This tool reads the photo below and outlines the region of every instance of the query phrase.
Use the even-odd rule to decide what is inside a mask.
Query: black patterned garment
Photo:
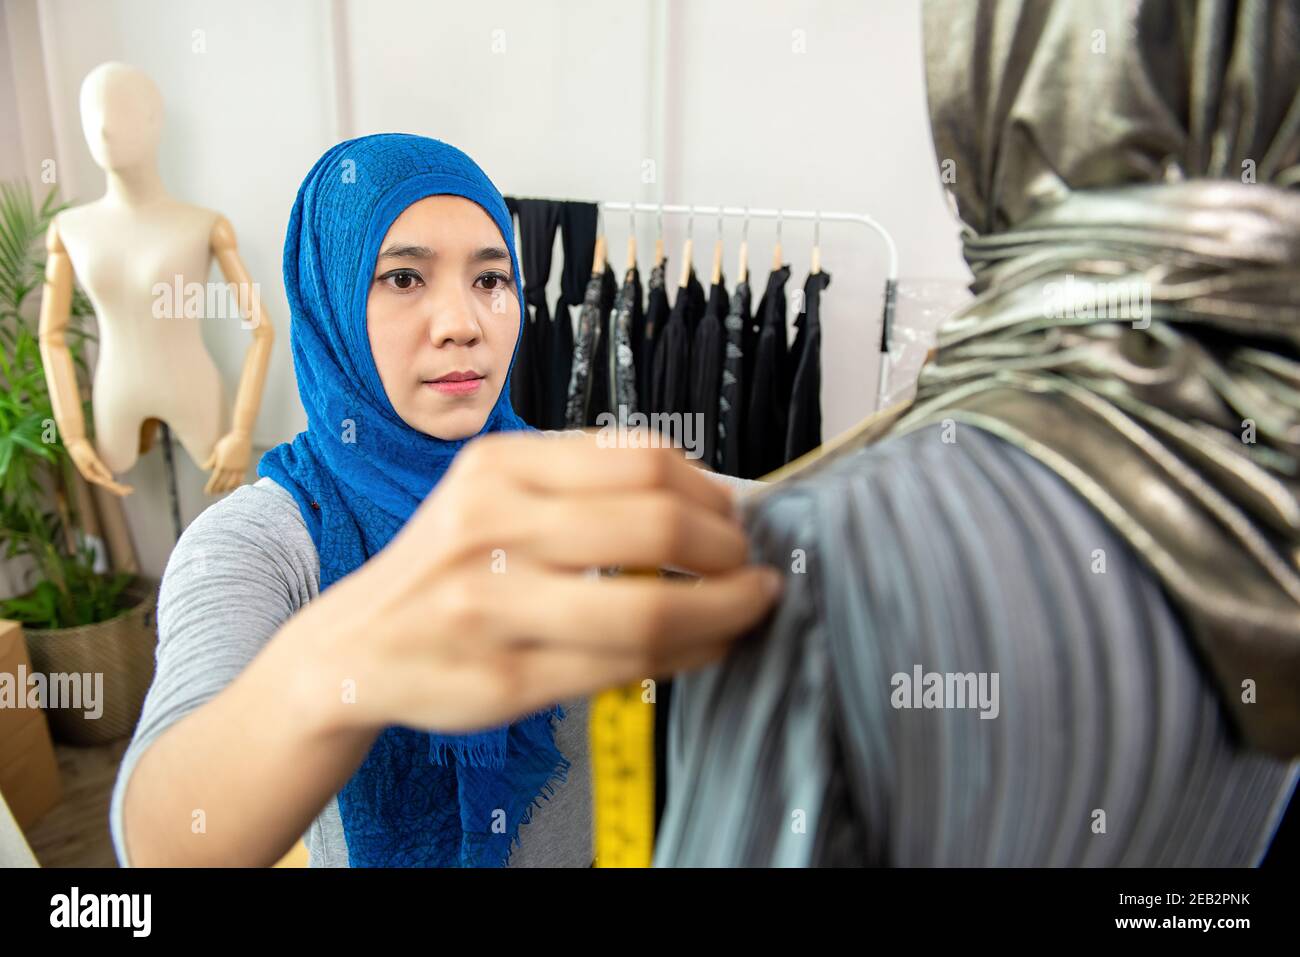
[[[627,270],[617,297],[610,323],[613,335],[613,347],[609,352],[615,409],[611,409],[617,416],[619,405],[629,414],[638,410],[636,344],[639,336],[643,338],[645,321],[642,303],[642,290],[639,270],[634,264]]]
[[[701,416],[702,435],[701,450],[702,462],[716,471],[718,463],[718,421],[723,369],[726,349],[726,332],[724,323],[729,311],[729,301],[725,286],[725,278],[720,276],[718,282],[711,285],[706,307],[695,328],[692,350],[691,408],[694,413]]]
[[[744,344],[753,321],[750,312],[751,293],[748,281],[738,282],[730,301],[730,307],[724,324],[726,335],[724,359],[719,398],[717,472],[732,476],[741,476],[741,443],[743,434],[745,382]]]
[[[572,361],[565,416],[566,428],[579,429],[594,422],[594,416],[590,414],[593,404],[601,405],[599,396],[592,396],[600,387],[598,371],[595,367],[602,359],[599,352],[602,342],[601,327],[608,312],[604,303],[612,298],[610,291],[615,282],[612,269],[607,264],[604,270],[589,279],[579,317]],[[607,373],[604,379],[607,388],[608,378]]]
[[[591,426],[596,424],[598,416],[605,412],[617,412],[611,374],[611,363],[614,351],[614,344],[610,334],[611,321],[619,287],[614,271],[607,262],[601,281],[601,286],[596,340],[590,373],[591,380],[588,395],[586,414],[586,425]]]
[[[581,305],[592,272],[598,228],[598,210],[596,204],[564,201],[560,205],[560,231],[564,256],[561,279],[561,295],[555,307],[549,346],[546,358],[548,387],[545,392],[548,419],[547,428],[561,428],[567,421],[569,387],[575,346],[571,306]]]
[[[821,341],[820,304],[821,292],[830,284],[830,274],[822,271],[809,275],[804,285],[803,308],[798,318],[796,338],[791,351],[792,384],[788,419],[785,458],[788,463],[820,445],[822,440],[821,394]]]

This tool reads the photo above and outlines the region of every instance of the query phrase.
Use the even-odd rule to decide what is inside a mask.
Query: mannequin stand
[[[179,502],[179,491],[171,439],[170,430],[166,422],[160,422],[162,448],[166,465],[168,489],[175,540],[179,541],[183,530]]]

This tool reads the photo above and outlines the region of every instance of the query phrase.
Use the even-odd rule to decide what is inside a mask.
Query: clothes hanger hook
[[[663,234],[663,205],[660,201],[657,205],[657,221],[658,239],[662,240]]]
[[[777,210],[776,231],[776,238],[777,244],[781,244],[782,240],[783,210],[779,209]]]
[[[695,210],[694,204],[693,205],[688,206],[688,218],[687,239],[693,239],[693,225]]]
[[[636,202],[635,199],[629,204],[629,226],[631,234],[635,237],[636,229]]]
[[[717,228],[717,237],[720,241],[723,236],[724,225],[723,222],[724,217],[723,212],[723,206],[718,207],[716,224]]]
[[[742,224],[742,240],[747,242],[750,217],[750,209],[747,204],[744,208],[744,216]]]
[[[821,214],[819,209],[815,211],[814,230],[814,246],[820,246],[820,236]]]

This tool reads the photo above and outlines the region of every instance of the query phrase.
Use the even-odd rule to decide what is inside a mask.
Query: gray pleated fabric
[[[1298,765],[1240,749],[1198,655],[1155,577],[1117,534],[1066,482],[1026,453],[978,429],[963,424],[956,432],[938,425],[878,443],[797,480],[748,509],[746,517],[756,557],[788,571],[785,597],[768,626],[745,639],[724,663],[675,680],[671,711],[667,805],[657,841],[655,866],[965,865],[1130,866],[1252,865],[1263,855],[1296,780]],[[912,676],[917,665],[925,672],[998,675],[997,717],[982,718],[979,707],[897,708],[895,675]]]

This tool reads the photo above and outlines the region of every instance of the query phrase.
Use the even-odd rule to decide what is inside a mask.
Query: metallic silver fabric
[[[1142,0],[1129,3],[1044,3],[1031,0],[927,0],[925,28],[929,97],[937,155],[966,227],[965,252],[975,277],[976,300],[940,331],[935,357],[921,372],[915,403],[897,425],[897,433],[948,420],[976,425],[1024,449],[1061,475],[1123,535],[1174,597],[1246,743],[1285,757],[1300,751],[1300,255],[1300,2]]]

